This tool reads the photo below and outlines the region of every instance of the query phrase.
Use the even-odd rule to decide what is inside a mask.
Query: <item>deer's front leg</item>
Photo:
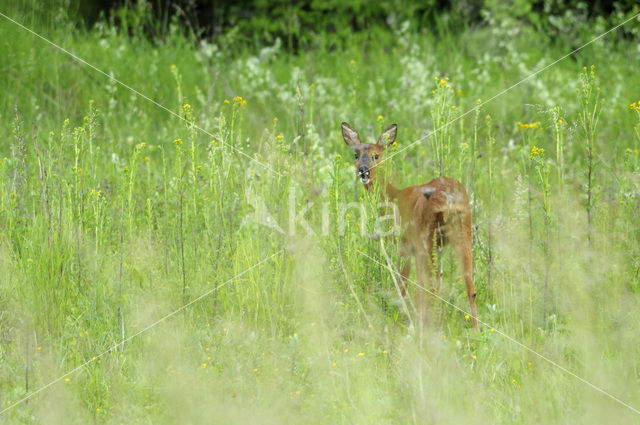
[[[398,270],[401,270],[399,276],[398,281],[400,292],[403,297],[407,295],[408,291],[408,285],[406,281],[409,277],[410,272],[411,268],[411,257],[401,257],[398,264]],[[404,265],[402,268],[402,263],[404,260]]]
[[[398,263],[397,269],[400,273],[398,280],[399,287],[401,296],[403,297],[407,295],[408,291],[408,285],[406,281],[409,277],[411,269],[411,263],[414,251],[407,238],[406,231],[402,236],[400,240],[400,247],[399,251],[400,257]]]
[[[429,271],[427,269],[426,252],[422,250],[418,250],[415,255],[416,266],[418,287],[417,292],[417,301],[419,308],[421,329],[427,322],[427,308],[425,296],[425,288],[428,288],[427,283]]]
[[[430,319],[435,326],[439,320],[439,316],[438,305],[435,299],[439,293],[439,280],[436,275],[438,272],[438,266],[433,257],[434,244],[432,238],[424,238],[424,244],[415,250],[416,267],[418,276],[418,285],[419,285],[417,301],[419,305],[422,324],[426,324]],[[434,303],[428,303],[426,298],[430,294],[434,295]],[[431,314],[431,319],[427,316]]]

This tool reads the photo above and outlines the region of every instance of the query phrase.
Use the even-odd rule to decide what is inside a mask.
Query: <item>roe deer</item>
[[[357,131],[347,123],[342,122],[342,134],[345,142],[354,151],[356,172],[366,190],[370,191],[373,184],[380,185],[381,195],[397,204],[402,228],[400,251],[401,259],[397,269],[401,270],[399,279],[402,287],[402,295],[406,295],[406,283],[411,267],[411,256],[415,256],[418,284],[425,288],[428,279],[430,289],[439,294],[441,284],[439,274],[434,263],[433,250],[435,242],[438,248],[448,243],[453,246],[459,259],[461,271],[466,285],[474,329],[478,330],[476,299],[472,266],[471,212],[467,193],[461,183],[451,178],[439,177],[426,184],[399,189],[393,186],[382,172],[376,170],[380,163],[386,146],[394,143],[397,133],[397,125],[393,124],[383,131],[376,143],[362,143]],[[422,323],[426,320],[426,305],[423,291],[419,290],[417,295]]]

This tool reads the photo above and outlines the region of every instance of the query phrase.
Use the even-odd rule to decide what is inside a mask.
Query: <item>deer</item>
[[[407,187],[403,189],[396,188],[384,173],[380,165],[386,148],[395,142],[397,134],[397,125],[393,124],[386,128],[375,143],[363,143],[357,131],[344,121],[341,126],[343,139],[347,145],[354,153],[356,174],[367,192],[372,192],[377,184],[380,196],[396,205],[401,230],[399,251],[400,255],[398,281],[402,296],[406,296],[408,288],[407,282],[411,269],[411,258],[415,259],[418,286],[426,289],[427,282],[432,292],[439,294],[441,287],[440,275],[433,256],[434,248],[440,249],[446,245],[452,246],[458,258],[463,279],[465,283],[472,321],[474,330],[478,330],[476,295],[473,276],[471,229],[472,225],[469,198],[463,185],[457,180],[446,177],[438,177],[425,184]],[[421,324],[426,323],[427,311],[424,290],[418,290],[417,295]]]

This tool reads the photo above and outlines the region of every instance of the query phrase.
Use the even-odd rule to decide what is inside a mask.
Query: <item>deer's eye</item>
[[[379,157],[378,154],[374,154],[374,158],[376,161]]]
[[[355,154],[355,160],[358,160],[359,159],[359,155],[357,154]]]

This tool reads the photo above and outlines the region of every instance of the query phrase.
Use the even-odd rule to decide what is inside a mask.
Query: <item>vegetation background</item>
[[[640,401],[640,231],[638,223],[640,172],[640,22],[637,18],[499,96],[495,95],[640,12],[637,2],[527,1],[443,2],[328,0],[294,2],[256,0],[235,2],[157,1],[118,2],[0,1],[0,130],[4,136],[0,148],[0,423],[574,423],[636,423]],[[474,217],[474,264],[482,332],[474,332],[464,312],[434,301],[440,322],[423,335],[415,331],[411,297],[399,300],[389,266],[397,257],[392,238],[369,238],[360,233],[361,218],[369,232],[375,223],[375,202],[355,179],[352,160],[339,132],[341,121],[349,121],[371,142],[391,122],[399,123],[398,145],[389,149],[387,163],[400,187],[425,182],[442,173],[460,179],[470,192]],[[442,299],[466,311],[466,295],[450,251],[441,255]],[[113,77],[107,77],[13,23],[8,16]],[[560,369],[558,364],[626,403],[626,407]],[[291,216],[304,215],[314,233],[297,224],[293,235],[287,227]],[[285,232],[256,220],[267,211]],[[325,214],[320,206],[326,205],[330,231],[320,232]],[[361,202],[365,210],[339,208],[350,201]],[[22,403],[17,402],[58,378],[56,382]]]

